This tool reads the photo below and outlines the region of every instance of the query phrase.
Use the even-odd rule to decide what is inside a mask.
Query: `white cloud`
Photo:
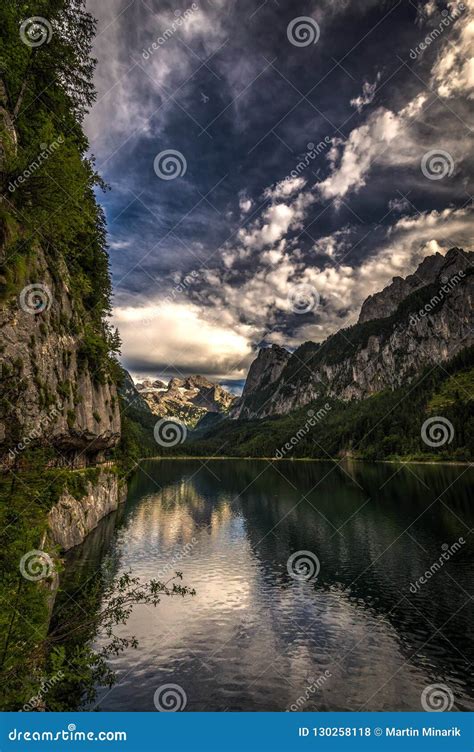
[[[390,111],[384,108],[378,108],[368,119],[365,124],[353,130],[344,144],[342,151],[336,154],[331,150],[330,159],[334,165],[333,172],[323,181],[316,185],[325,199],[342,198],[351,190],[357,191],[366,184],[366,177],[373,162],[384,157],[388,149],[395,140],[401,138],[404,126],[400,118]]]
[[[376,75],[376,80],[372,84],[367,81],[363,82],[362,94],[355,98],[350,100],[350,104],[356,108],[359,113],[363,110],[363,108],[372,102],[375,96],[377,85],[380,80],[381,76],[380,72]]]
[[[432,71],[431,84],[442,98],[447,98],[464,95],[471,99],[474,91],[474,21],[471,15],[474,11],[474,0],[464,0],[464,4],[452,2],[448,3],[450,14],[462,5],[466,8],[453,23],[453,29],[446,29],[445,34],[450,35],[438,56],[437,61]]]
[[[191,11],[191,2],[180,14],[165,10],[154,14],[145,3],[132,3],[127,8],[127,26],[117,6],[117,0],[87,0],[87,8],[98,21],[98,29],[93,52],[98,60],[94,81],[97,92],[97,99],[86,119],[86,130],[95,152],[101,157],[111,154],[135,134],[158,136],[156,128],[164,129],[167,109],[165,104],[169,91],[187,79],[200,64],[185,47],[196,41],[203,46],[206,57],[218,48],[225,38],[219,14],[211,10],[207,15],[201,7],[184,15],[186,10]],[[150,119],[156,112],[161,116],[153,120],[154,130],[152,135]],[[137,31],[128,39],[129,29]],[[179,17],[183,19],[179,26],[175,25]],[[171,30],[169,37],[162,36]],[[131,47],[131,38],[136,47]]]
[[[247,196],[245,192],[242,192],[240,196],[239,203],[239,207],[242,213],[245,214],[249,212],[253,205],[253,201]]]
[[[272,245],[283,239],[290,229],[294,230],[299,227],[304,216],[305,210],[315,200],[312,194],[301,192],[288,203],[279,202],[270,204],[263,212],[261,216],[252,223],[249,228],[241,228],[238,234],[238,240],[242,243],[243,247],[251,251],[259,250]],[[286,182],[290,183],[290,193],[294,193],[300,185],[305,185],[301,177],[278,184],[266,196],[276,200],[281,196],[285,195],[283,186]]]
[[[114,310],[114,322],[119,328],[122,340],[125,364],[135,371],[156,372],[158,362],[165,371],[167,366],[183,372],[193,371],[210,374],[217,378],[228,377],[242,378],[253,356],[250,342],[254,333],[251,327],[237,324],[231,317],[206,311],[189,302],[157,302],[138,307],[134,305],[119,307]]]
[[[305,265],[297,255],[280,252],[274,264],[257,267],[253,274],[238,286],[223,279],[215,289],[215,305],[235,322],[244,319],[249,323],[253,337],[258,332],[257,340],[270,329],[267,340],[281,345],[294,346],[308,339],[321,341],[340,328],[356,322],[363,302],[369,295],[382,289],[396,276],[406,276],[414,271],[423,258],[437,252],[445,253],[451,246],[458,245],[467,249],[472,246],[472,212],[467,209],[447,209],[400,217],[386,232],[385,240],[377,251],[359,265],[352,266],[349,253],[346,260],[342,255],[339,264],[335,263],[334,255],[350,249],[348,228],[320,239],[321,248],[329,249],[327,255],[330,262],[322,269]],[[301,316],[301,327],[289,338],[281,332],[281,312],[289,313],[290,307],[288,296],[292,286],[301,284],[314,287],[321,296],[321,304],[316,312]],[[259,257],[262,264],[268,260],[266,251]]]
[[[332,234],[321,238],[316,241],[312,249],[315,253],[326,256],[335,260],[340,255],[345,252],[348,247],[350,232],[350,228],[343,228],[340,230],[336,231]]]
[[[305,179],[301,177],[291,177],[293,178],[288,178],[277,183],[273,186],[266,188],[264,192],[264,197],[270,199],[275,200],[287,198],[297,192],[302,190],[306,183]]]
[[[388,284],[394,276],[406,276],[412,273],[425,257],[437,252],[444,253],[455,245],[469,249],[473,246],[472,211],[468,209],[453,209],[449,208],[442,211],[433,211],[401,218],[387,230],[385,242],[378,251],[359,265],[354,267],[343,263],[336,267],[327,267],[323,270],[309,269],[304,272],[303,281],[314,286],[326,302],[317,310],[321,317],[320,326],[313,334],[320,340],[341,327],[356,322],[362,304],[366,297],[382,289]]]

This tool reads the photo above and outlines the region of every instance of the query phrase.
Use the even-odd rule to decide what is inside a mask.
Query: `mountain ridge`
[[[166,417],[178,419],[185,423],[189,428],[194,428],[201,419],[209,413],[222,414],[227,414],[237,398],[221,386],[212,382],[205,377],[198,374],[181,378],[173,377],[166,386],[161,380],[145,380],[134,385],[139,396],[147,405],[152,414],[158,417]]]
[[[362,305],[358,323],[351,327],[340,330],[321,343],[305,342],[291,353],[275,345],[261,350],[250,368],[241,398],[231,411],[231,417],[251,419],[286,414],[307,404],[324,395],[344,400],[362,399],[387,389],[393,390],[407,384],[428,364],[446,362],[472,343],[473,253],[454,247],[443,256],[439,254],[425,258],[414,274],[404,279],[397,277],[380,292],[368,297]],[[375,313],[386,314],[373,319]]]

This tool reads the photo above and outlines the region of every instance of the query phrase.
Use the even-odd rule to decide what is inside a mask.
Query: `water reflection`
[[[147,579],[168,568],[182,551],[188,552],[175,567],[183,572],[185,581],[199,592],[192,601],[166,599],[156,609],[137,606],[122,633],[138,636],[140,649],[121,655],[112,662],[120,680],[112,690],[100,689],[100,708],[107,710],[153,710],[154,689],[168,681],[182,685],[188,697],[187,710],[283,710],[292,705],[311,682],[325,673],[331,676],[304,703],[303,710],[420,710],[420,693],[427,684],[441,682],[450,685],[458,709],[472,708],[468,661],[472,631],[468,602],[472,579],[472,563],[468,543],[415,595],[409,587],[440,555],[444,543],[450,544],[462,536],[467,542],[472,516],[467,500],[472,472],[462,467],[398,466],[352,463],[339,468],[329,463],[284,462],[274,466],[258,461],[219,461],[204,467],[197,461],[148,461],[132,480],[128,500],[108,552],[116,559],[118,570],[131,568],[136,575]],[[322,566],[316,583],[297,582],[288,575],[286,564],[289,555],[298,550],[314,551]],[[96,563],[103,553],[91,551],[95,539],[89,539],[74,555]],[[66,589],[73,566],[68,567],[63,584]],[[84,573],[75,568],[74,586]]]

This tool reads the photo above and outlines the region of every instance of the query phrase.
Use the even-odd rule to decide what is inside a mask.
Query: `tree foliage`
[[[1,190],[3,197],[0,213],[1,234],[6,240],[4,251],[5,267],[2,273],[11,281],[17,279],[17,266],[25,256],[33,266],[35,250],[40,247],[47,256],[49,265],[54,268],[60,257],[66,262],[72,282],[74,295],[99,335],[103,334],[104,318],[110,311],[111,289],[104,214],[96,199],[96,190],[106,187],[96,171],[82,126],[82,118],[95,100],[93,76],[95,61],[90,55],[97,21],[85,10],[84,0],[40,0],[34,4],[13,0],[5,0],[0,6],[0,78],[6,93],[5,109],[9,112],[15,129],[17,142],[15,150],[5,150],[5,157],[0,165]],[[43,44],[33,47],[25,43],[21,25],[31,16],[43,17],[51,32]],[[0,136],[7,138],[4,127]]]
[[[366,399],[345,402],[324,396],[302,409],[284,416],[255,420],[224,421],[201,436],[169,451],[173,454],[202,455],[225,455],[241,457],[272,457],[289,442],[295,441],[283,453],[286,458],[310,458],[325,459],[348,455],[370,460],[396,459],[402,457],[424,460],[455,460],[470,461],[474,456],[474,348],[467,348],[449,363],[427,370],[402,389],[381,392]],[[431,447],[423,441],[421,429],[424,421],[433,416],[440,416],[450,422],[453,428],[452,439],[438,448]],[[322,418],[305,432],[309,412],[316,415],[325,405],[329,405]]]

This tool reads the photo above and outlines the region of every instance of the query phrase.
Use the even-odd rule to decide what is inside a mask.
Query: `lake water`
[[[441,701],[457,710],[472,710],[472,609],[468,603],[473,581],[472,517],[469,495],[474,473],[465,467],[347,463],[240,461],[146,461],[130,481],[128,501],[117,512],[104,520],[85,542],[68,554],[55,619],[71,596],[80,608],[82,585],[97,568],[112,560],[115,573],[129,570],[145,580],[182,570],[184,583],[197,590],[195,598],[164,598],[157,607],[136,606],[129,621],[117,632],[122,636],[136,635],[139,643],[110,661],[118,680],[112,688],[99,687],[97,702],[88,707],[109,711],[155,711],[155,690],[172,683],[186,711],[343,711],[422,710],[421,701],[437,703],[431,685],[442,684]],[[294,554],[308,551],[310,567],[294,569],[299,560]],[[423,584],[416,581],[432,568]]]

